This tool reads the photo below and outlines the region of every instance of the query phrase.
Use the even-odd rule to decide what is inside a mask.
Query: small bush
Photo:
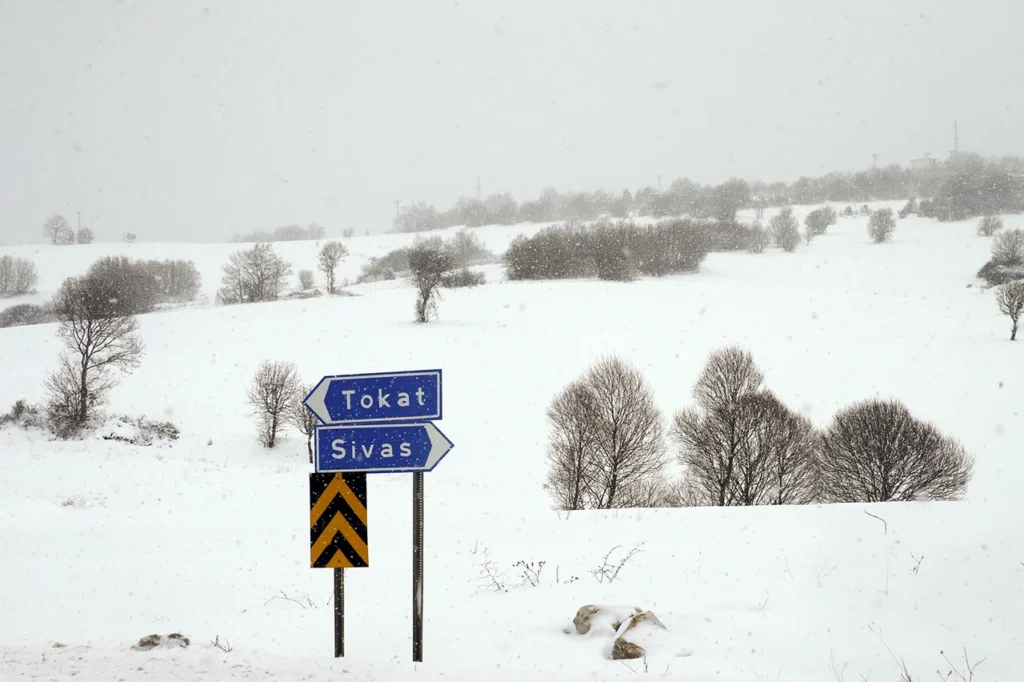
[[[371,258],[370,262],[363,266],[362,272],[356,281],[359,283],[394,280],[400,275],[409,273],[409,248],[399,248],[388,253],[384,256]]]
[[[1024,280],[1024,264],[1010,264],[998,263],[994,260],[991,260],[978,271],[977,275],[980,279],[984,280],[989,287],[997,286],[1009,282],[1020,280]]]
[[[22,399],[18,399],[6,414],[0,414],[0,428],[11,426],[24,429],[48,430],[48,419],[44,407],[28,403]]]
[[[770,229],[774,240],[777,246],[787,252],[794,252],[800,240],[799,225],[791,207],[787,206],[782,208],[780,212],[771,219],[770,224]]]
[[[757,221],[750,227],[751,238],[748,249],[751,253],[762,253],[771,241],[771,236],[768,231],[759,221]]]
[[[311,270],[306,269],[299,271],[299,282],[300,290],[307,291],[313,289],[315,282],[314,274]]]
[[[868,224],[868,232],[871,239],[876,243],[882,243],[890,240],[893,233],[896,227],[896,222],[891,208],[885,207],[877,210],[871,214]]]
[[[898,214],[901,219],[905,218],[912,214],[918,213],[919,207],[917,200],[915,198],[911,198],[900,210]]]
[[[483,242],[476,233],[464,228],[456,233],[447,244],[456,267],[464,267],[486,263],[493,262],[494,255],[484,247]]]
[[[31,304],[19,304],[0,311],[0,328],[51,323],[57,321],[57,316],[47,307]]]
[[[91,244],[94,240],[94,235],[91,229],[84,227],[79,229],[75,235],[76,242],[79,244]]]
[[[482,285],[486,283],[486,276],[482,273],[473,271],[468,268],[461,269],[444,275],[441,282],[441,286],[448,288],[453,288],[472,287]]]
[[[1003,265],[1016,265],[1024,263],[1024,230],[1018,228],[999,232],[995,237],[992,244],[992,262]]]
[[[126,415],[114,415],[104,426],[101,437],[105,440],[109,440],[142,446],[150,446],[159,441],[175,441],[180,438],[180,432],[177,426],[171,422],[150,420],[144,417],[133,417]]]
[[[984,216],[979,223],[977,229],[977,235],[989,237],[993,235],[998,231],[1003,228],[1003,220],[998,216]]]
[[[38,280],[38,273],[34,264],[26,259],[16,257],[4,254],[0,259],[0,298],[25,295],[32,291]]]
[[[735,221],[704,222],[707,237],[706,242],[709,252],[729,252],[750,249],[754,238],[754,232],[752,227]]]
[[[837,215],[834,209],[829,206],[823,206],[812,211],[806,216],[805,221],[809,243],[811,237],[823,235],[829,226],[836,224],[837,220]]]

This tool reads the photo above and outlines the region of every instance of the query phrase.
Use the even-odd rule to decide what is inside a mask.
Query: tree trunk
[[[314,463],[313,451],[312,444],[312,433],[307,434],[307,447],[309,458],[309,463]]]
[[[80,425],[84,425],[88,418],[88,408],[89,392],[87,384],[88,371],[86,362],[83,359],[80,372],[79,399],[79,408],[76,422]]]
[[[1012,327],[1010,340],[1015,342],[1017,334],[1018,330],[1018,322],[1014,320]]]

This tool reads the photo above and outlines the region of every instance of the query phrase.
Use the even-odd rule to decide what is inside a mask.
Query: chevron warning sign
[[[369,566],[367,523],[367,493],[365,473],[310,473],[310,508],[311,568],[356,568]]]

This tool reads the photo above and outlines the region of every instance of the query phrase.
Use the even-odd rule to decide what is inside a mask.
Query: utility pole
[[[657,177],[658,181],[658,191],[660,195],[662,188],[662,175],[658,173]]]
[[[479,174],[476,177],[477,182],[476,183],[476,192],[478,201],[482,200],[482,189]]]
[[[954,122],[954,151],[953,149],[954,158],[958,157],[959,147],[958,124],[956,120]]]
[[[394,203],[395,203],[396,211],[396,220],[398,217],[400,212],[400,208],[401,200],[395,200]]]
[[[878,154],[876,153],[872,154],[873,160],[873,164],[872,168],[877,170],[877,162]]]
[[[75,213],[77,213],[77,228],[80,233],[82,227],[81,222],[81,211],[79,210]]]

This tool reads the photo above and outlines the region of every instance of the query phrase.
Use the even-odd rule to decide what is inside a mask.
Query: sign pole
[[[424,574],[424,479],[423,472],[414,472],[413,477],[413,662],[423,662],[423,606]]]
[[[333,569],[334,585],[334,636],[335,658],[339,658],[344,656],[344,569],[338,568]]]

